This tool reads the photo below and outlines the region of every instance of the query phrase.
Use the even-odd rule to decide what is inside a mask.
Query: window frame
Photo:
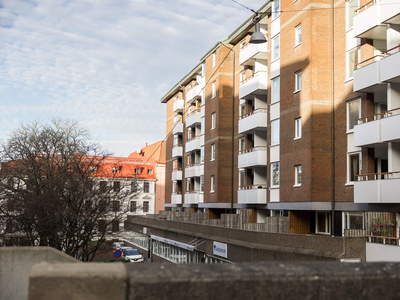
[[[271,162],[271,188],[279,188],[280,184],[280,176],[279,172],[280,168],[280,163],[278,162]],[[275,180],[276,177],[274,177],[274,171],[277,171],[277,183]],[[274,168],[274,165],[278,167],[276,168]]]
[[[213,82],[212,83],[212,95],[211,99],[215,98],[216,96],[216,81],[215,81]]]
[[[271,104],[272,104],[276,103],[280,101],[280,76],[277,76],[271,80]]]
[[[352,173],[352,162],[351,157],[358,156],[358,176],[361,172],[362,168],[362,156],[361,151],[357,152],[352,152],[347,154],[347,183],[350,184],[354,184],[355,181],[358,181],[355,177]],[[352,177],[354,176],[354,178]]]
[[[148,213],[149,211],[149,201],[143,201],[143,210],[142,208],[143,213]]]
[[[146,181],[143,183],[143,193],[149,193],[150,191],[150,182]]]
[[[137,212],[137,201],[130,201],[130,212]]]
[[[215,161],[216,152],[215,151],[215,143],[211,144],[211,157],[210,161]]]
[[[215,51],[212,55],[212,69],[216,67],[216,53]]]
[[[215,177],[214,175],[210,175],[210,193],[214,193],[215,191]]]
[[[302,138],[302,118],[300,117],[296,118],[295,119],[295,135],[294,140],[297,140]]]
[[[272,38],[271,61],[274,61],[280,58],[280,35],[279,33]],[[277,53],[277,56],[274,55]],[[276,49],[277,47],[277,51],[275,51]],[[275,46],[278,45],[278,47]]]
[[[295,89],[294,93],[296,93],[300,91],[301,91],[302,85],[302,70],[300,70],[295,72]]]
[[[280,119],[276,119],[271,121],[271,146],[278,145],[280,144]]]
[[[272,5],[272,20],[274,20],[278,17],[280,16],[280,0],[275,0]],[[277,5],[274,4],[278,3],[277,4]]]
[[[299,46],[300,44],[301,46],[302,40],[302,23],[301,23],[295,27],[295,47]]]
[[[346,102],[346,125],[347,133],[355,132],[354,131],[354,126],[355,126],[357,122],[356,121],[352,128],[349,127],[351,127],[350,116],[350,111],[351,113],[350,107],[351,103],[356,103],[354,102],[358,101],[358,119],[361,118],[361,98],[355,98],[357,99],[353,99]],[[353,120],[355,121],[357,120]]]
[[[214,130],[216,126],[216,112],[213,112],[211,115],[211,130]]]
[[[300,165],[296,165],[294,166],[295,170],[295,182],[294,187],[300,187],[302,184],[302,166]]]

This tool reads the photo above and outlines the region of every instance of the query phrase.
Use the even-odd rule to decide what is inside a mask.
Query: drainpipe
[[[186,107],[185,90],[183,86],[181,84],[181,79],[179,82],[179,86],[181,89],[183,94],[184,106],[182,117],[183,130],[182,135],[182,149],[183,149],[181,166],[182,168],[182,184],[181,188],[182,200],[182,208],[183,206],[183,202],[184,198],[183,194],[184,180],[185,176],[184,165],[185,144],[185,127],[186,129],[185,122],[185,112]]]
[[[232,76],[233,74],[232,83],[232,145],[231,150],[232,156],[231,167],[232,165],[231,176],[231,202],[230,213],[233,214],[233,208],[234,188],[234,176],[235,172],[234,167],[234,145],[235,125],[234,119],[235,113],[234,115],[235,107],[235,52],[233,48],[227,46],[227,45],[220,41],[220,44],[224,46],[233,52],[233,71]]]
[[[334,0],[331,0],[331,140],[332,147],[331,152],[331,184],[331,223],[332,237],[334,237],[335,228],[334,224],[335,214],[335,125],[334,96],[334,37]]]

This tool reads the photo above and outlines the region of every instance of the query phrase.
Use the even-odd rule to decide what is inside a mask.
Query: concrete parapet
[[[91,299],[166,300],[170,299],[177,300],[185,299],[218,300],[266,299],[275,300],[308,299],[323,299],[328,300],[341,299],[365,299],[397,299],[400,292],[400,263],[373,263],[345,264],[326,262],[303,262],[299,263],[289,262],[281,263],[277,262],[263,263],[199,265],[195,264],[175,265],[145,264],[41,264],[34,267],[31,274],[30,299],[35,300],[60,299]]]
[[[80,262],[69,255],[50,247],[0,247],[0,299],[5,300],[26,300],[28,297],[28,291],[29,273],[33,265],[34,265],[43,261],[72,262]]]
[[[62,300],[83,299],[88,300],[92,299],[100,300],[104,299],[121,300],[125,300],[127,296],[127,273],[126,269],[122,263],[101,263],[65,264],[43,263],[34,266],[30,272],[29,297],[30,300],[54,300],[52,299]]]

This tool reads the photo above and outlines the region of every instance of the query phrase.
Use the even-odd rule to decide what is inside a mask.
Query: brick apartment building
[[[395,220],[400,220],[400,53],[400,4],[398,0],[364,1],[311,1],[307,0],[287,1],[267,1],[257,12],[262,16],[259,25],[268,42],[259,44],[248,43],[256,27],[250,18],[224,39],[218,42],[201,58],[199,63],[162,97],[161,102],[166,104],[167,116],[165,207],[188,207],[208,213],[208,218],[219,218],[221,213],[236,213],[241,209],[249,209],[252,222],[262,223],[267,216],[287,213],[289,217],[289,232],[300,234],[313,233],[342,236],[345,229],[366,229],[369,235],[371,223],[379,221],[391,223],[390,236],[398,236]]]

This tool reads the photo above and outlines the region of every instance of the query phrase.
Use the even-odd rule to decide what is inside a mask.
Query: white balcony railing
[[[176,134],[182,134],[183,132],[183,123],[177,123],[175,125],[174,123],[173,131],[174,136]]]
[[[267,146],[259,146],[253,148],[247,149],[239,152],[238,161],[238,167],[241,168],[260,166],[267,166]]]
[[[366,60],[358,64],[356,69],[353,74],[353,91],[364,92],[375,92],[379,89],[382,89],[386,87],[386,84],[382,83],[380,77],[380,61],[385,55],[377,55]]]
[[[183,147],[181,146],[174,146],[172,149],[172,157],[181,157],[183,153]]]
[[[173,108],[173,112],[182,112],[184,108],[184,100],[182,99],[176,99],[175,101],[174,99]]]
[[[181,180],[182,180],[182,170],[173,170],[172,173],[172,181]]]
[[[400,78],[400,46],[396,46],[396,47],[390,49],[385,53],[385,57],[381,60],[380,65],[380,76],[382,81],[389,82],[399,82]]]
[[[187,153],[192,151],[199,150],[201,149],[200,142],[200,136],[198,136],[186,142],[185,148],[185,152]]]
[[[358,181],[354,181],[354,203],[400,203],[400,197],[398,196],[400,193],[400,171],[396,172],[376,173],[358,175]]]
[[[198,204],[199,202],[200,195],[200,191],[192,191],[188,193],[185,193],[185,204]]]
[[[243,98],[244,99],[247,97],[254,95],[261,94],[265,94],[267,90],[268,73],[265,71],[258,71],[251,76],[242,81],[239,87],[239,98]]]
[[[182,194],[175,193],[171,195],[171,204],[182,204]]]
[[[255,110],[250,113],[240,117],[239,122],[239,133],[245,133],[246,131],[263,129],[267,129],[268,119],[268,110],[265,108],[260,108]]]
[[[195,177],[199,177],[204,174],[204,165],[198,164],[194,164],[190,166],[185,168],[185,178]]]
[[[238,203],[241,204],[266,204],[267,202],[267,186],[265,185],[254,185],[252,186],[240,186],[238,192]]]
[[[242,65],[247,65],[254,64],[254,61],[250,61],[255,59],[260,60],[267,60],[268,47],[268,43],[256,44],[252,44],[248,43],[240,50],[239,59],[239,64]]]
[[[186,127],[189,127],[194,125],[197,124],[201,123],[201,110],[200,108],[195,110],[190,113],[189,114],[186,119]]]

